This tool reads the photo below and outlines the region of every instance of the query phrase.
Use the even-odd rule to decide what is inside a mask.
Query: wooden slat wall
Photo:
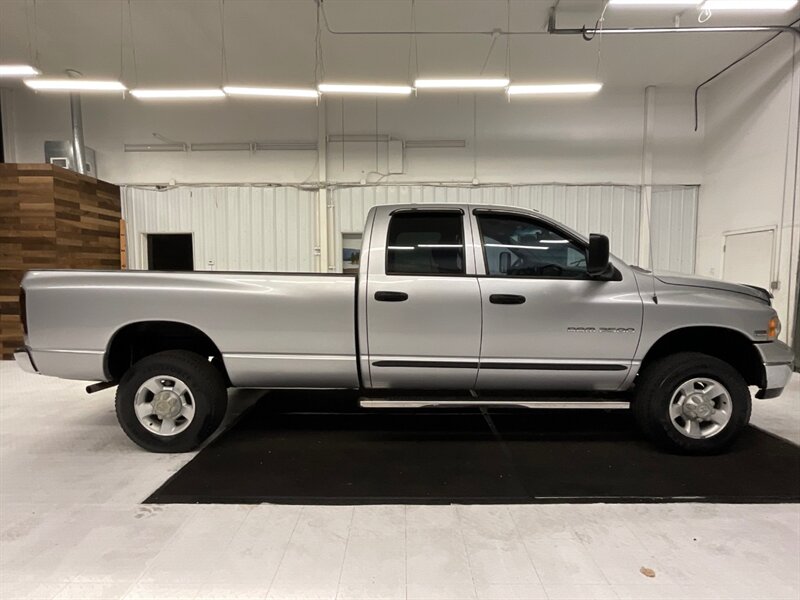
[[[120,191],[117,186],[55,166],[40,164],[0,164],[0,352],[3,358],[10,358],[15,348],[22,344],[22,328],[19,319],[18,293],[20,280],[26,270],[43,268],[120,269]]]

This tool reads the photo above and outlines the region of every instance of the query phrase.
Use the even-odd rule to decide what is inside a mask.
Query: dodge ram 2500
[[[448,204],[377,206],[370,211],[366,220],[358,275],[241,272],[29,271],[20,291],[26,344],[15,356],[25,370],[63,378],[100,381],[88,390],[117,385],[116,410],[122,429],[137,444],[156,453],[194,450],[219,426],[227,407],[226,387],[283,388],[346,388],[363,390],[362,404],[368,407],[490,405],[560,408],[631,408],[644,433],[666,448],[687,453],[717,452],[728,446],[748,423],[752,406],[748,386],[759,387],[758,398],[779,396],[792,372],[793,352],[777,338],[781,327],[767,290],[702,278],[656,274],[629,265],[609,253],[608,238],[594,233],[588,238],[534,211],[505,207]],[[419,390],[471,391],[469,395],[421,394]]]

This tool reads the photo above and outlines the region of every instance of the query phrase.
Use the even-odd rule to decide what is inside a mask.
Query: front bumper
[[[17,349],[14,353],[14,358],[18,366],[24,371],[31,373],[37,374],[38,372],[29,351],[27,347],[23,347]]]
[[[756,395],[757,398],[763,399],[779,397],[789,381],[793,372],[794,354],[791,348],[783,342],[776,341],[754,345],[761,356],[764,369],[764,378],[763,385]]]

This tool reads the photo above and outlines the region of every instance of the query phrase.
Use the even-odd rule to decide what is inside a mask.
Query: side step
[[[359,405],[364,408],[417,408],[436,407],[440,408],[459,407],[473,407],[490,408],[494,407],[507,408],[554,409],[628,409],[631,403],[627,401],[599,400],[537,400],[509,398],[505,399],[489,399],[485,400],[464,398],[465,399],[438,398],[434,397],[428,398],[417,397],[419,398],[359,398]]]

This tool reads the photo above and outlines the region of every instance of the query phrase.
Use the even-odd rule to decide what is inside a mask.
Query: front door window
[[[477,216],[481,236],[488,275],[496,277],[533,277],[577,279],[587,277],[585,250],[574,242],[550,228],[524,216],[510,215],[483,214]]]

